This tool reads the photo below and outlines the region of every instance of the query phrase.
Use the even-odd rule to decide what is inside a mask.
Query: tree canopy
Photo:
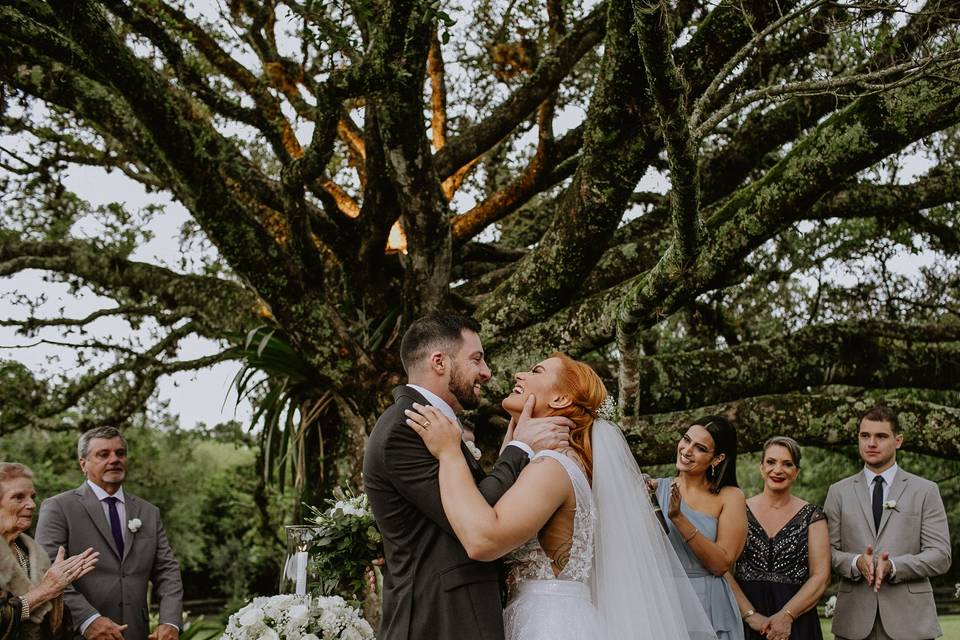
[[[857,414],[881,395],[903,412],[909,447],[960,458],[960,307],[958,281],[960,170],[960,5],[952,0],[847,2],[819,0],[656,1],[490,0],[459,4],[422,0],[229,0],[224,4],[159,0],[1,0],[0,5],[1,277],[32,270],[113,302],[89,315],[2,320],[31,336],[82,332],[100,317],[118,317],[150,331],[151,344],[89,338],[73,343],[89,364],[83,374],[62,381],[9,360],[2,363],[0,431],[33,426],[73,429],[125,421],[140,411],[162,375],[256,354],[273,375],[269,393],[286,396],[310,420],[286,429],[301,452],[302,472],[314,487],[357,474],[362,444],[392,385],[402,380],[397,338],[412,319],[434,309],[455,308],[479,318],[494,377],[476,421],[497,423],[497,398],[511,387],[511,374],[558,348],[597,365],[617,399],[621,421],[641,459],[669,458],[677,426],[701,411],[723,411],[738,421],[745,450],[777,431],[820,445],[849,441]],[[92,206],[65,187],[65,177],[80,166],[117,172],[188,209],[183,244],[202,247],[203,259],[176,265],[133,259],[148,218],[166,215],[163,207]],[[178,346],[193,335],[225,341],[223,353],[198,359],[181,358]],[[37,299],[23,291],[13,302],[30,307]]]

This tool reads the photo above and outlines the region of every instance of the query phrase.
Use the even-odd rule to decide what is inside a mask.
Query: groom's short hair
[[[401,361],[405,371],[409,375],[411,368],[435,350],[451,353],[458,350],[463,340],[462,331],[467,330],[480,334],[480,325],[475,319],[451,312],[438,312],[415,320],[406,331],[401,342],[400,353]]]

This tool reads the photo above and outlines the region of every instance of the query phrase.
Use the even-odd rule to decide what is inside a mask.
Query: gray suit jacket
[[[101,504],[86,482],[80,487],[44,500],[40,508],[35,539],[53,558],[59,546],[65,547],[68,556],[80,553],[90,546],[100,552],[98,564],[93,571],[77,581],[63,593],[76,628],[96,612],[118,623],[129,625],[124,634],[125,640],[145,640],[148,635],[147,584],[152,581],[154,597],[160,599],[160,622],[182,626],[182,585],[179,566],[167,540],[157,507],[125,491],[125,505],[127,522],[137,517],[143,523],[137,532],[125,531],[124,555],[120,557]]]
[[[895,508],[884,508],[878,531],[874,527],[869,487],[862,472],[833,484],[829,489],[824,508],[827,516],[832,549],[832,567],[841,578],[832,626],[833,634],[846,638],[864,638],[870,633],[878,614],[885,633],[895,640],[914,640],[942,636],[929,577],[947,573],[951,563],[951,546],[945,509],[936,484],[900,469],[895,475],[887,500],[896,502]],[[853,577],[852,559],[869,545],[873,545],[877,553],[888,552],[895,565],[895,576],[883,584],[878,594],[859,577]]]

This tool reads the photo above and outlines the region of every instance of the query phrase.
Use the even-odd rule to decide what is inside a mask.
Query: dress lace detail
[[[522,582],[530,580],[566,580],[586,583],[589,579],[593,562],[595,518],[591,489],[584,473],[577,464],[565,455],[549,450],[543,450],[533,458],[550,457],[561,463],[570,478],[575,493],[576,507],[571,545],[567,560],[559,574],[555,575],[552,567],[553,562],[543,549],[536,536],[509,555],[510,570],[507,579],[510,598],[514,596],[517,588]]]

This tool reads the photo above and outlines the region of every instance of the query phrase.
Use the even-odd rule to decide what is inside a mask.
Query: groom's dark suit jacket
[[[438,482],[438,461],[429,453],[418,434],[405,424],[405,412],[414,402],[429,404],[418,392],[406,385],[393,390],[395,402],[378,420],[367,443],[363,466],[364,487],[383,538],[386,564],[384,568],[382,622],[377,637],[381,640],[502,640],[504,636],[500,596],[498,563],[471,561],[455,536],[442,508]],[[509,489],[528,460],[526,453],[517,447],[506,447],[490,475],[486,475],[464,446],[460,446],[484,497],[492,505]]]

